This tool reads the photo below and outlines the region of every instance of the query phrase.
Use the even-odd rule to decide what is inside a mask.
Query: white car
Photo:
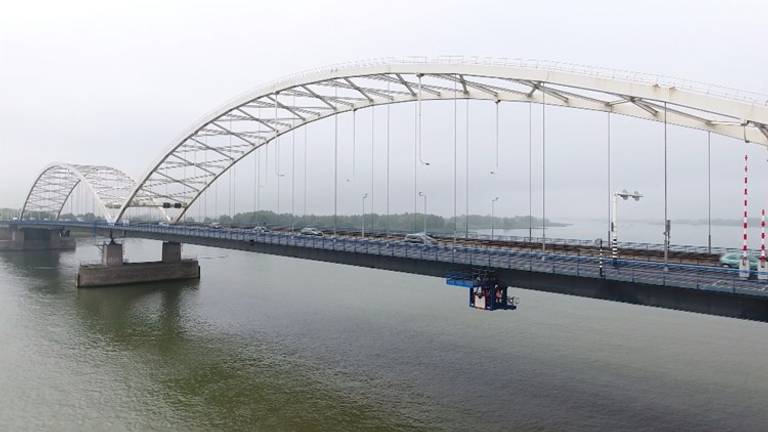
[[[300,234],[304,235],[313,236],[323,237],[324,236],[323,232],[315,228],[309,227],[305,227],[300,230]]]
[[[426,233],[422,232],[423,233],[415,233],[407,234],[403,239],[404,242],[411,243],[416,243],[426,245],[434,245],[438,242]]]

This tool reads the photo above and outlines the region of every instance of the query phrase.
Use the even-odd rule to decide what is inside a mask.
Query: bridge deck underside
[[[290,257],[431,276],[442,277],[452,272],[480,268],[493,268],[507,285],[521,288],[693,312],[762,321],[768,321],[768,295],[762,282],[731,277],[734,273],[714,267],[701,266],[671,265],[666,272],[655,263],[612,266],[606,263],[602,269],[596,257],[574,257],[491,248],[409,245],[394,241],[347,238],[312,237],[279,233],[258,234],[244,230],[206,229],[175,226],[140,226],[122,227],[84,225],[67,228],[85,230],[100,234],[169,241],[221,248],[258,252]]]

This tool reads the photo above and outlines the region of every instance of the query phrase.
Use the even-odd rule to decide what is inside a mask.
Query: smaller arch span
[[[136,181],[122,171],[112,167],[99,165],[89,165],[62,163],[52,163],[44,168],[36,178],[28,193],[19,219],[24,220],[32,214],[40,214],[47,215],[54,220],[58,220],[65,205],[74,190],[78,185],[83,184],[93,195],[96,201],[96,206],[103,214],[108,223],[115,223],[120,209],[136,187]],[[141,202],[144,197],[139,196],[137,201]]]

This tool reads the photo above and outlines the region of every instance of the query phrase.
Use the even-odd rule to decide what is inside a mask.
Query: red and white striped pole
[[[764,263],[766,259],[765,246],[765,209],[761,209],[761,249],[760,260]]]
[[[758,270],[758,280],[768,280],[768,266],[766,262],[765,241],[765,209],[761,209],[761,235],[760,258]]]
[[[744,199],[743,201],[744,205],[743,212],[743,234],[742,257],[739,267],[739,277],[744,278],[748,278],[749,276],[750,266],[748,256],[747,240],[748,218],[748,156],[745,152],[744,159],[744,188],[743,195]]]

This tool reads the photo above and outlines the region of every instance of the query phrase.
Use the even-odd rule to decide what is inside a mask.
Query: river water
[[[522,307],[515,311],[482,312],[467,308],[467,291],[445,285],[440,279],[235,251],[185,246],[185,254],[199,257],[203,276],[199,282],[77,290],[73,283],[78,263],[98,258],[95,239],[81,239],[76,252],[0,254],[0,430],[113,431],[175,430],[194,431],[448,430],[585,431],[590,430],[677,431],[765,430],[768,426],[768,325],[764,324],[515,289]],[[155,241],[128,240],[125,253],[133,261],[158,259],[161,246]]]

